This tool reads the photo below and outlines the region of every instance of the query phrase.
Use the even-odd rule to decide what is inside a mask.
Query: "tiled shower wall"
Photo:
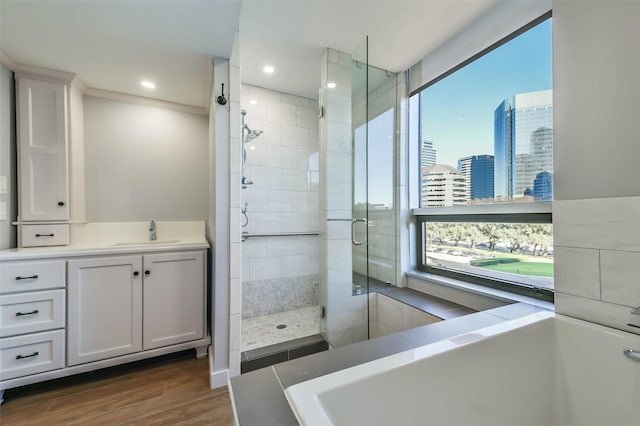
[[[248,222],[241,230],[249,235],[264,234],[319,233],[319,164],[318,141],[318,112],[317,101],[249,85],[242,85],[241,104],[246,111],[245,122],[251,129],[264,131],[261,135],[244,145],[246,152],[246,167],[243,174],[254,183],[242,191],[242,207],[246,206]],[[319,304],[319,278],[320,240],[318,235],[288,236],[251,236],[244,238],[242,245],[242,317],[247,318],[275,313]],[[246,220],[241,216],[242,224]]]

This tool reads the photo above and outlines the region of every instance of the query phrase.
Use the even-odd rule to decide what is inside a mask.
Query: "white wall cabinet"
[[[68,139],[67,92],[67,85],[61,83],[45,81],[21,77],[17,79],[18,103],[19,172],[19,216],[21,221],[69,221],[69,196],[67,143]]]
[[[75,365],[204,338],[205,281],[204,268],[204,251],[189,251],[171,253],[95,258],[68,261],[69,280],[68,295],[68,365]]]
[[[42,70],[42,75],[29,71],[16,73],[18,157],[18,247],[56,246],[70,244],[70,224],[85,222],[84,136],[82,83],[71,73]]]
[[[133,255],[112,257],[69,260],[68,266],[68,365],[75,365],[136,352],[142,350],[142,256]]]

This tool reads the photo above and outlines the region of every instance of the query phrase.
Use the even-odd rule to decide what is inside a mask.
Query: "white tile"
[[[247,112],[245,119],[245,123],[248,123],[258,121],[266,122],[266,103],[265,98],[254,96],[248,94],[242,96],[241,104],[243,109]],[[251,99],[258,102],[255,104],[250,103]]]
[[[264,238],[266,241],[266,250],[269,256],[287,256],[291,255],[300,254],[301,250],[301,245],[298,240],[294,237],[287,236],[285,237],[274,237]]]
[[[294,147],[300,149],[309,149],[311,144],[310,139],[310,130],[307,128],[303,128],[292,126],[282,126],[282,145],[285,146]]]
[[[278,189],[282,189],[282,168],[267,167],[266,164],[262,166],[253,166],[247,168],[247,174],[253,181],[252,189],[269,190]]]
[[[563,293],[586,297],[597,300],[600,300],[600,256],[598,250],[590,249],[571,248],[556,246],[554,249],[554,286],[556,290]]]
[[[350,153],[352,152],[351,127],[348,123],[338,123],[330,122],[327,127],[326,150],[329,152]]]
[[[296,192],[290,191],[274,190],[276,191],[268,191],[267,196],[267,211],[273,213],[286,212],[295,211],[296,207]]]
[[[366,324],[367,318],[365,295],[359,295],[333,299],[329,301],[327,308],[327,322],[329,331],[348,327],[352,327]]]
[[[353,327],[352,331],[352,335],[353,343],[354,343],[367,340],[369,337],[369,329],[367,324],[363,325],[361,325]]]
[[[260,144],[256,142],[252,142],[245,145],[246,155],[246,166],[268,166],[268,150],[271,145],[264,144]]]
[[[266,150],[267,160],[266,164],[270,167],[288,168],[296,163],[296,158],[297,150],[293,148],[273,145],[269,145]]]
[[[326,289],[329,300],[348,297],[352,295],[353,290],[352,275],[352,271],[350,267],[343,267],[341,268],[334,268],[326,269]]]
[[[602,250],[600,254],[601,278],[601,297],[602,301],[635,307],[640,305],[640,253]]]
[[[250,260],[250,273],[252,281],[259,280],[263,280],[282,277],[281,258],[279,257],[266,257],[264,258],[254,258]]]
[[[381,337],[386,335],[395,333],[399,331],[400,330],[395,330],[390,327],[385,323],[383,321],[379,320],[377,324],[377,337]]]
[[[307,212],[302,212],[282,213],[282,228],[283,232],[317,232],[319,227],[318,223],[319,221],[318,212],[309,211]]]
[[[230,268],[229,272],[230,274],[230,278],[241,278],[241,260],[242,262],[241,253],[241,243],[229,243]]]
[[[315,101],[311,99],[303,97],[283,93],[282,96],[282,102],[287,104],[291,104],[300,106],[309,107],[313,105]]]
[[[282,256],[282,277],[290,277],[310,274],[310,270],[309,266],[310,260],[308,255],[293,255],[289,256]]]
[[[640,214],[640,197],[620,197],[599,199],[555,201],[553,206],[554,222],[554,243],[561,246],[632,251],[640,251],[640,229],[638,225]]]
[[[231,66],[229,70],[229,88],[226,88],[225,93],[228,97],[230,101],[239,102],[241,101],[240,96],[241,90],[240,75],[240,71],[239,67],[235,66]]]
[[[251,95],[259,96],[272,101],[281,102],[282,98],[282,93],[273,90],[267,89],[257,86],[250,85],[251,92],[250,90]]]
[[[242,254],[243,258],[253,258],[266,257],[267,253],[267,242],[268,238],[247,238],[242,245]]]
[[[346,328],[334,329],[327,329],[327,339],[329,344],[333,347],[339,347],[343,346],[348,345],[354,342],[353,337],[353,327],[344,327]]]
[[[283,104],[283,103],[270,100],[267,100],[267,121],[272,122],[278,123],[286,125],[295,126],[296,124],[296,106],[291,104]]]
[[[351,267],[352,262],[351,239],[347,240],[327,240],[323,246],[323,250],[325,250],[326,267],[330,269],[332,268]]]
[[[314,108],[309,108],[298,106],[296,109],[296,126],[302,128],[310,129],[316,131],[318,130],[319,126],[319,113],[318,109]]]
[[[245,230],[251,233],[259,233],[282,232],[282,222],[280,214],[270,213],[253,213],[249,212],[249,223]]]
[[[230,222],[229,226],[230,240],[231,243],[239,243],[241,240],[241,209],[238,207],[230,208],[230,219],[229,217]]]
[[[405,304],[401,307],[403,308],[403,326],[402,330],[406,330],[433,323],[443,321],[439,318],[434,316],[415,308]]]
[[[241,278],[235,278],[230,280],[230,300],[229,305],[230,311],[230,315],[241,314],[242,296],[241,298],[242,290]]]
[[[334,92],[328,92],[327,95],[325,111],[326,117],[328,121],[338,123],[349,123],[351,119],[352,108],[351,97],[345,94],[344,95]]]
[[[321,191],[321,204],[327,211],[350,211],[352,204],[351,182],[328,181],[323,194]]]
[[[230,315],[230,323],[229,346],[232,351],[240,349],[241,341],[241,314]]]
[[[241,178],[240,173],[230,173],[230,184],[229,195],[230,207],[240,207],[241,199]]]
[[[306,170],[302,170],[282,169],[282,176],[283,180],[282,184],[281,189],[291,191],[307,191],[309,187],[308,180],[308,173]]]
[[[250,186],[246,189],[242,191],[242,205],[243,209],[246,202],[248,211],[253,212],[265,212],[267,204],[267,195],[268,191],[256,188],[255,182],[254,185]]]
[[[326,173],[326,179],[332,181],[351,182],[353,178],[352,175],[352,155],[350,154],[329,152],[326,156],[326,165],[327,169],[322,170]]]
[[[629,319],[630,307],[578,297],[555,292],[555,309],[556,313],[573,317],[637,334],[640,334],[640,329],[626,325]]]
[[[351,67],[352,62],[352,58],[350,54],[342,52],[336,49],[328,48],[327,51],[327,62],[339,64],[345,67]]]
[[[351,66],[344,66],[343,64],[329,63],[328,66],[328,74],[327,79],[331,82],[336,84],[336,87],[328,90],[331,91],[342,93],[346,93],[350,94],[352,90],[352,70]]]
[[[334,239],[343,240],[351,238],[351,221],[325,221],[324,234],[324,239]]]
[[[403,330],[403,304],[384,295],[378,294],[377,304],[378,310],[378,320],[394,330],[399,331]]]
[[[241,278],[242,282],[248,282],[252,280],[251,278],[250,269],[250,258],[246,257],[245,258],[243,255],[241,269],[242,267],[241,274]]]
[[[241,350],[235,350],[229,352],[229,373],[230,377],[235,377],[241,375]]]
[[[282,145],[282,131],[283,125],[278,123],[268,122],[258,122],[254,125],[250,129],[264,132],[260,136],[254,139],[250,144],[257,144],[278,145]]]
[[[237,137],[231,137],[230,140],[230,172],[235,173],[241,173],[241,166],[242,144],[241,139]]]

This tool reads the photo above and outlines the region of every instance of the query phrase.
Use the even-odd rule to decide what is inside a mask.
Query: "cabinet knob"
[[[65,204],[64,202],[60,201],[56,204],[59,206],[64,206]]]
[[[133,276],[138,276],[139,275],[139,271],[134,271],[133,274]]]
[[[144,274],[148,276],[149,274],[150,276],[150,270],[146,270],[145,269]]]

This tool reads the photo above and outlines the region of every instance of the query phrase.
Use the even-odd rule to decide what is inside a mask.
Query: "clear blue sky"
[[[493,154],[493,141],[494,111],[504,99],[509,99],[515,94],[552,89],[552,23],[549,19],[455,73],[422,91],[422,140],[432,140],[437,153],[437,163],[457,167],[458,158],[470,155],[483,154]]]

